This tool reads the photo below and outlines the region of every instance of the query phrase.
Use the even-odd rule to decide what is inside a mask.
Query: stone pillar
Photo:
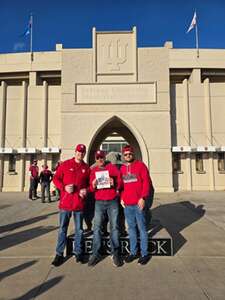
[[[207,77],[204,81],[204,89],[205,115],[206,131],[207,141],[207,145],[213,145],[212,126],[211,108],[210,89],[210,83],[208,78]],[[215,190],[215,181],[214,164],[213,153],[209,153],[209,182],[210,190]]]
[[[48,147],[48,84],[45,80],[43,83],[44,95],[44,122],[43,143],[43,147]],[[45,163],[47,163],[47,155],[45,155],[44,158]]]
[[[94,26],[92,29],[92,41],[93,57],[92,55],[93,63],[93,69],[92,71],[93,75],[92,79],[93,77],[93,80],[94,84],[97,80],[97,51],[96,47],[97,49],[96,33],[96,29]]]
[[[2,98],[1,117],[1,143],[0,141],[1,148],[3,148],[5,147],[5,143],[6,125],[6,115],[7,97],[7,84],[3,81],[2,80],[1,89],[1,93],[0,97]],[[2,191],[3,187],[4,168],[4,158],[5,157],[1,156],[0,161],[0,191]]]
[[[22,86],[22,99],[23,103],[22,120],[22,136],[21,147],[26,147],[27,145],[27,90],[28,86],[26,81],[23,81]],[[26,162],[26,156],[23,154],[21,154],[21,180],[20,191],[24,191],[25,184],[25,180],[26,168],[25,170]]]
[[[137,57],[137,30],[135,25],[133,28],[133,52],[134,50],[133,57],[134,73],[134,81],[137,82],[138,80],[138,69],[137,60],[138,62]]]
[[[184,118],[184,133],[187,145],[190,146],[191,146],[191,141],[190,122],[190,118],[189,99],[189,90],[188,81],[189,80],[185,79],[183,81],[183,96],[184,102],[183,100],[184,106],[183,104]],[[186,161],[187,179],[187,190],[192,190],[192,168],[191,153],[188,153],[186,157]]]

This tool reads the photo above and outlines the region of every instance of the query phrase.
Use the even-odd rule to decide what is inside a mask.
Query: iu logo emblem
[[[113,40],[107,45],[103,45],[103,51],[104,57],[106,64],[108,64],[110,68],[110,71],[120,71],[120,65],[125,63],[127,60],[127,52],[128,44],[126,43],[122,43],[119,38],[118,40]]]

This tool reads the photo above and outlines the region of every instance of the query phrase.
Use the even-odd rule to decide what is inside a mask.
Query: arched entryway
[[[90,144],[88,155],[88,161],[90,165],[94,162],[94,154],[96,150],[100,148],[100,146],[105,139],[110,136],[116,133],[117,134],[123,138],[128,144],[132,145],[135,151],[136,158],[142,160],[143,157],[140,145],[139,144],[137,139],[134,134],[125,122],[118,117],[117,116],[113,116],[113,117],[106,121],[96,132]]]

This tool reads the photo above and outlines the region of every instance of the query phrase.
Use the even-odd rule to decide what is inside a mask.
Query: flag
[[[29,20],[28,24],[24,32],[21,36],[24,37],[30,34],[31,33],[32,25],[32,15]]]
[[[196,11],[195,11],[192,21],[187,31],[188,34],[196,25],[197,23],[197,18]]]

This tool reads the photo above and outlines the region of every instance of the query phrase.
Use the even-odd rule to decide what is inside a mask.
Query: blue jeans
[[[124,210],[125,214],[125,216],[128,226],[128,230],[130,242],[130,251],[132,255],[136,255],[137,253],[137,227],[140,233],[140,240],[141,256],[145,256],[148,255],[148,234],[146,228],[146,226],[145,211],[139,209],[138,205],[129,205],[131,206],[126,206]]]
[[[107,213],[109,219],[110,227],[110,237],[111,253],[114,254],[118,254],[119,244],[119,240],[118,219],[118,203],[117,199],[113,199],[115,200],[97,200],[95,203],[94,227],[93,246],[93,253],[94,257],[99,255],[99,251],[101,247],[101,229],[103,218],[105,213]]]
[[[58,240],[56,248],[56,253],[59,255],[63,255],[64,250],[66,245],[67,236],[67,232],[69,224],[70,219],[73,213],[73,215],[75,228],[74,241],[74,253],[77,254],[81,254],[82,250],[83,227],[83,212],[81,211],[70,211],[60,210],[59,215],[59,219],[60,225],[58,235]]]

